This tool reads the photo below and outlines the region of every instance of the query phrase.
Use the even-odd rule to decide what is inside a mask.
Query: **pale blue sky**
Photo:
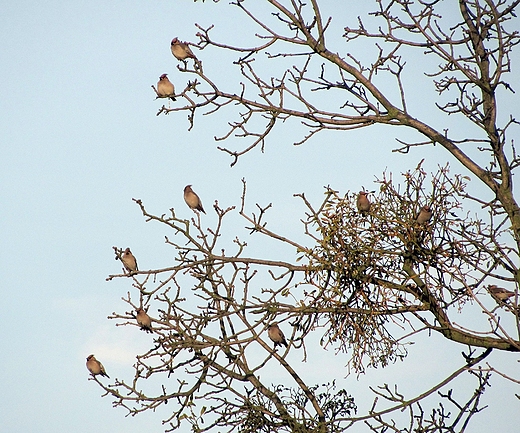
[[[84,358],[94,352],[112,377],[130,377],[135,355],[147,349],[151,337],[133,329],[118,327],[106,317],[114,311],[125,311],[121,299],[131,287],[128,280],[105,281],[106,275],[119,272],[121,267],[114,259],[112,246],[131,246],[142,269],[169,265],[174,254],[164,243],[164,228],[145,222],[131,198],[141,198],[149,210],[160,215],[173,206],[181,216],[191,217],[181,195],[185,184],[193,184],[208,211],[207,224],[217,221],[210,208],[215,199],[223,206],[239,205],[243,176],[248,180],[249,205],[274,203],[269,226],[284,235],[302,238],[303,205],[292,194],[304,192],[315,203],[320,202],[326,184],[343,192],[374,188],[372,181],[387,168],[397,175],[427,157],[429,170],[452,159],[439,147],[416,150],[405,156],[392,153],[396,136],[407,138],[414,136],[406,131],[373,128],[344,133],[323,133],[301,147],[294,147],[296,125],[280,127],[268,142],[264,155],[255,149],[231,169],[229,157],[217,150],[212,136],[225,134],[226,116],[197,117],[195,129],[189,132],[185,113],[156,117],[156,112],[163,102],[155,101],[151,87],[164,72],[180,90],[191,77],[180,73],[168,47],[171,39],[196,40],[194,22],[206,27],[215,23],[214,37],[229,41],[238,35],[241,44],[247,44],[252,27],[235,20],[241,13],[223,1],[218,4],[187,1],[54,1],[42,2],[21,0],[0,5],[0,201],[0,276],[4,323],[0,361],[0,409],[1,431],[12,433],[69,431],[73,432],[162,432],[160,414],[148,414],[126,419],[123,409],[113,409],[109,398],[100,398],[100,389],[88,379]],[[406,369],[400,364],[359,378],[349,377],[347,387],[362,408],[369,407],[365,384],[399,381],[413,394],[414,385],[430,368],[440,375],[461,364],[462,347],[436,338],[412,346]],[[496,377],[484,398],[491,408],[471,427],[470,432],[512,431],[517,422],[505,412],[518,413],[517,389]],[[328,1],[327,9],[335,14],[329,43],[338,51],[344,50],[341,27],[356,24],[352,12],[357,2]],[[196,52],[203,61],[205,73],[232,87],[239,83],[227,60],[213,51]],[[410,103],[418,117],[428,115],[436,126],[443,124],[422,101],[425,90],[419,82],[410,90],[421,95]],[[517,355],[496,353],[490,360],[516,366]],[[251,240],[251,254],[267,257],[263,243]],[[344,376],[343,360],[338,356],[331,361],[339,379]],[[311,360],[300,366],[304,375],[315,371]],[[417,74],[421,57],[409,65],[410,75]],[[238,148],[245,145],[238,138],[227,145]],[[248,237],[238,224],[237,235]]]

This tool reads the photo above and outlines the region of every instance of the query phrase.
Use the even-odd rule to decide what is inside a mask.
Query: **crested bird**
[[[369,194],[368,193],[364,191],[360,191],[357,198],[357,206],[358,212],[362,213],[360,214],[365,214],[369,212],[371,205],[371,203],[367,196]]]
[[[123,264],[127,271],[131,273],[132,272],[138,271],[138,267],[136,259],[129,248],[126,248],[121,257],[121,260]]]
[[[288,347],[288,344],[283,333],[279,327],[277,323],[273,323],[268,326],[267,331],[268,329],[268,336],[274,343],[274,347],[275,349],[278,345]]]
[[[143,308],[139,308],[137,309],[136,310],[136,317],[138,325],[140,325],[141,329],[147,332],[153,332],[152,328],[151,319],[148,315],[144,310]]]
[[[170,81],[167,76],[167,74],[162,74],[159,78],[157,85],[156,93],[158,98],[169,98],[174,101],[176,100],[174,96],[175,92],[174,85]]]
[[[180,41],[176,36],[171,42],[171,51],[174,57],[178,60],[185,60],[189,58],[194,58],[192,59],[198,60],[187,43]]]
[[[432,212],[431,208],[429,206],[425,205],[421,209],[419,213],[416,218],[416,222],[420,224],[424,224],[428,222],[431,218],[433,213]]]
[[[499,303],[507,302],[510,298],[515,296],[515,292],[513,292],[501,287],[499,287],[496,285],[489,285],[487,288],[492,297]]]
[[[200,199],[197,194],[193,191],[191,187],[193,185],[187,185],[184,189],[184,199],[186,203],[189,207],[191,209],[200,211],[204,213],[205,213]]]
[[[95,358],[94,354],[90,354],[86,359],[87,360],[86,365],[87,368],[92,375],[93,376],[100,375],[109,378],[102,363]]]

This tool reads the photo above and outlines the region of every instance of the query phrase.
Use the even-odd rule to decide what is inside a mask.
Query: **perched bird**
[[[360,191],[357,198],[357,208],[358,210],[361,214],[365,214],[369,212],[371,205],[371,203],[367,196],[368,193],[364,191]]]
[[[193,185],[187,185],[184,189],[184,199],[187,205],[192,209],[194,209],[202,212],[205,213],[200,199],[197,194],[193,191],[191,187]]]
[[[514,297],[515,293],[504,288],[496,286],[497,285],[489,285],[487,289],[493,298],[499,303],[507,302],[509,298]]]
[[[130,249],[131,248],[126,248],[122,255],[121,260],[124,266],[129,273],[134,272],[138,270],[138,267],[136,259],[133,255]]]
[[[277,345],[288,347],[288,344],[283,333],[280,329],[277,323],[273,323],[268,326],[268,335],[270,339],[274,342],[274,347],[275,349]]]
[[[181,42],[176,36],[171,42],[171,51],[174,57],[178,60],[185,60],[188,58],[192,58],[198,60],[194,54],[187,43]]]
[[[431,218],[433,213],[430,207],[425,205],[421,209],[419,213],[416,218],[416,222],[420,224],[424,224],[428,222]]]
[[[151,323],[151,319],[148,315],[142,308],[138,308],[137,310],[136,308],[136,316],[137,322],[140,326],[142,331],[143,330],[144,330],[148,332],[153,332]]]
[[[86,361],[86,366],[89,371],[93,376],[98,375],[104,376],[108,378],[110,378],[109,377],[106,372],[103,365],[97,360],[93,354],[91,354],[86,358],[87,362]]]
[[[174,96],[175,92],[174,85],[170,81],[167,76],[167,74],[162,74],[159,78],[157,85],[157,98],[169,98],[174,101],[176,100]]]

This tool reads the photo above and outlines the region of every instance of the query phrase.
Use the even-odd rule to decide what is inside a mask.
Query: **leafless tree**
[[[346,131],[378,124],[409,127],[425,137],[421,142],[400,142],[397,152],[410,152],[421,146],[440,145],[460,163],[463,174],[453,174],[445,164],[429,177],[421,162],[396,182],[390,173],[380,175],[369,213],[356,210],[356,195],[328,189],[323,203],[312,204],[303,193],[298,195],[308,210],[303,220],[307,243],[297,242],[266,228],[268,205],[246,212],[246,182],[238,209],[212,206],[219,220],[214,227],[205,227],[198,213],[189,221],[177,217],[174,209],[160,216],[149,213],[141,200],[135,200],[146,220],[163,224],[168,233],[165,242],[178,252],[172,267],[108,276],[132,280],[133,289],[124,299],[131,311],[111,315],[120,325],[136,326],[135,309],[153,306],[160,313],[152,318],[153,348],[136,358],[135,378],[105,385],[95,378],[117,405],[134,414],[171,403],[171,415],[163,421],[168,432],[188,423],[194,431],[293,432],[339,432],[364,425],[369,432],[464,432],[472,418],[483,409],[482,396],[493,373],[519,384],[517,373],[500,371],[483,360],[493,351],[520,352],[518,307],[520,235],[520,209],[513,193],[513,174],[520,164],[511,135],[518,123],[512,115],[498,115],[501,94],[514,91],[506,79],[512,68],[512,51],[519,42],[515,9],[520,1],[478,0],[446,4],[439,1],[374,0],[374,13],[358,20],[357,27],[343,29],[346,45],[361,41],[377,48],[377,56],[369,62],[351,53],[343,55],[329,51],[327,41],[331,18],[325,18],[316,0],[248,2],[240,0],[234,3],[256,27],[258,45],[247,48],[213,40],[210,28],[199,27],[198,47],[203,50],[226,50],[237,54],[234,64],[244,78],[239,90],[224,88],[230,84],[204,74],[203,61],[182,63],[179,69],[191,78],[178,98],[186,102],[176,107],[162,107],[157,114],[187,112],[190,128],[196,126],[196,113],[208,114],[223,111],[234,117],[220,142],[234,136],[243,137],[244,147],[238,150],[219,146],[236,164],[240,157],[258,147],[263,149],[276,125],[298,121],[307,131],[296,143],[301,145],[323,130]],[[366,414],[358,414],[354,396],[338,386],[326,370],[320,385],[306,382],[290,359],[296,350],[305,361],[311,341],[336,349],[352,372],[361,373],[372,367],[383,367],[407,356],[407,342],[416,335],[434,333],[459,344],[465,352],[458,368],[434,386],[410,398],[388,385],[373,389],[374,404]],[[423,54],[434,59],[439,69],[427,72],[439,95],[430,108],[467,124],[464,138],[414,117],[407,108],[406,60]],[[295,248],[294,261],[247,257],[247,243],[237,235],[231,248],[222,235],[230,215],[238,211],[251,233]],[[273,348],[266,327],[276,321],[284,331],[289,346]],[[287,383],[271,384],[261,379],[274,364],[287,374]],[[468,193],[467,173],[477,177],[492,198]],[[460,324],[452,316],[469,308],[479,313],[479,318]],[[514,295],[492,299],[486,288],[493,284],[509,289]],[[261,65],[284,61],[291,64],[276,77]],[[474,390],[465,394],[455,383],[463,375],[473,378]],[[416,219],[423,205],[432,209],[432,218],[424,222]],[[467,209],[476,203],[483,210],[474,218]],[[122,249],[114,248],[117,258]]]

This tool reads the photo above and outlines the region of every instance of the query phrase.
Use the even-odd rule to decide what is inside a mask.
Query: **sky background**
[[[285,236],[304,240],[301,222],[305,208],[293,194],[304,192],[311,202],[319,205],[326,185],[343,192],[375,188],[374,180],[386,169],[397,177],[425,157],[428,171],[451,161],[453,172],[465,172],[439,147],[417,149],[404,156],[390,151],[398,145],[394,138],[413,139],[413,133],[376,127],[349,132],[321,134],[302,146],[294,147],[292,143],[302,138],[297,123],[279,127],[268,141],[264,154],[256,148],[231,169],[229,156],[217,150],[213,136],[226,134],[227,113],[209,117],[197,115],[195,128],[189,132],[185,113],[155,116],[161,105],[150,86],[165,72],[179,91],[191,77],[180,73],[169,47],[171,39],[196,40],[196,22],[204,27],[214,24],[213,38],[247,46],[256,30],[237,9],[224,2],[162,1],[89,2],[63,1],[19,1],[0,4],[0,201],[0,265],[2,302],[4,315],[0,361],[0,419],[2,432],[123,432],[161,432],[161,413],[127,417],[124,409],[112,409],[110,398],[100,398],[101,390],[88,377],[84,358],[94,352],[112,377],[131,378],[135,356],[148,348],[152,337],[129,327],[118,327],[106,317],[115,311],[126,311],[121,298],[131,289],[129,280],[104,281],[108,275],[120,272],[122,265],[114,260],[112,246],[131,247],[142,270],[170,265],[175,252],[164,244],[165,229],[158,224],[146,223],[132,198],[141,198],[150,212],[161,215],[173,207],[182,218],[192,217],[181,196],[184,186],[191,183],[205,205],[207,225],[217,221],[210,206],[217,199],[222,207],[239,205],[243,177],[248,181],[248,205],[274,203],[269,215],[270,228]],[[361,409],[371,405],[367,384],[399,382],[411,394],[462,364],[461,347],[434,336],[411,347],[409,358],[403,363],[359,377],[349,376],[344,382]],[[470,432],[514,431],[517,419],[506,414],[518,413],[518,388],[495,376],[484,398],[490,408],[471,425]],[[421,56],[408,64],[410,111],[442,129],[446,123],[423,101],[432,89],[420,82],[420,68],[429,61]],[[355,26],[358,2],[327,1],[323,15],[335,14],[329,40],[332,51],[347,52],[341,36],[344,25]],[[213,50],[196,51],[208,76],[217,77],[225,86],[238,89],[239,78],[229,64],[233,57]],[[300,366],[303,377],[312,378],[323,355],[339,380],[346,375],[342,356],[319,350]],[[242,224],[227,229],[231,240],[238,234],[252,244],[248,255],[292,257],[292,250],[266,250],[265,243],[248,235]],[[517,368],[518,355],[493,353],[489,362],[507,369]],[[517,97],[504,96],[504,116],[518,106]],[[230,139],[227,146],[238,149],[246,146],[242,139]],[[450,127],[464,135],[464,126],[449,118]],[[481,186],[475,182],[469,187],[482,194]],[[301,361],[301,354],[293,353],[295,362]],[[518,90],[518,74],[513,86]]]

